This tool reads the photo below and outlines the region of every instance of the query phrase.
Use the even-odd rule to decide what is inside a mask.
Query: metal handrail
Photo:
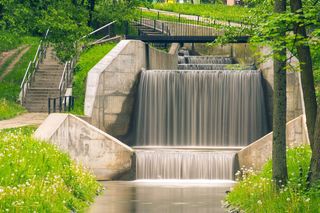
[[[74,62],[75,58],[73,57],[71,60],[66,62],[64,67],[64,71],[63,71],[59,85],[59,91],[61,97],[65,91],[65,90],[72,81],[70,80],[72,80],[71,76],[74,68]]]
[[[31,80],[34,75],[34,74],[38,68],[40,62],[42,61],[46,54],[46,50],[47,46],[44,42],[47,38],[49,31],[49,29],[48,28],[43,39],[41,40],[40,41],[35,55],[32,61],[30,61],[26,70],[22,81],[20,85],[21,93],[20,92],[21,105],[22,103],[23,105],[26,94],[28,88],[31,83]]]
[[[85,38],[91,35],[96,33],[97,32],[105,28],[110,26],[116,22],[117,21],[113,21],[99,28],[84,36],[79,39],[80,40]]]

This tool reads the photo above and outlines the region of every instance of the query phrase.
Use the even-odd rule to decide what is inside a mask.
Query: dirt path
[[[39,125],[47,118],[48,114],[46,113],[26,113],[21,115],[20,115],[11,119],[5,120],[0,121],[0,129],[13,128],[21,127],[26,126],[34,125],[38,126]]]
[[[0,67],[12,56],[18,52],[20,50],[26,47],[26,45],[22,45],[24,46],[21,46],[15,49],[12,49],[12,50],[0,53]]]
[[[10,64],[5,70],[0,77],[0,81],[2,81],[6,75],[7,75],[12,71],[15,66],[23,56],[30,48],[30,46],[24,46],[22,50],[17,56]],[[16,50],[19,51],[19,50],[20,49]]]

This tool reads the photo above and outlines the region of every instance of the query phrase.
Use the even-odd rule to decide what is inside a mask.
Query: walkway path
[[[24,114],[23,114],[11,119],[5,120],[0,121],[0,129],[13,128],[21,127],[26,126],[34,125],[38,126],[39,125],[45,120],[48,115],[47,113],[26,113]]]
[[[12,71],[16,64],[20,61],[21,57],[23,57],[30,48],[30,46],[24,46],[19,49],[23,49],[22,50],[9,65],[4,71],[1,75],[0,77],[0,81],[4,79],[6,75],[7,75]]]
[[[197,21],[208,24],[214,24],[227,26],[240,27],[248,27],[250,26],[240,23],[239,23],[228,21],[214,20],[216,19],[209,18],[193,15],[180,14],[175,12],[166,11],[154,9],[150,9],[142,7],[139,8],[143,11],[144,11],[157,13],[169,16],[172,16],[179,17],[179,14],[181,18],[189,20]]]

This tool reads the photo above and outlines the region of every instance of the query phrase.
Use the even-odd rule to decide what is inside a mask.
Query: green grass
[[[190,4],[174,4],[160,3],[156,3],[151,6],[155,9],[163,10],[173,12],[184,14],[193,15],[197,15],[205,17],[210,17],[217,20],[225,21],[242,22],[247,22],[244,20],[247,20],[253,14],[249,8],[242,7],[238,6],[229,6],[221,4],[196,4],[198,5]]]
[[[22,106],[14,102],[6,100],[7,99],[0,99],[0,120],[3,120],[11,118],[21,114],[26,111]]]
[[[105,43],[107,44],[97,45],[92,47],[83,52],[80,56],[77,64],[75,68],[74,80],[73,87],[73,96],[75,96],[75,104],[74,109],[72,113],[80,115],[83,115],[84,111],[84,101],[86,85],[86,81],[87,75],[91,68],[99,62],[116,44],[117,43]]]
[[[61,152],[51,144],[34,139],[31,135],[35,129],[34,127],[23,127],[25,128],[9,129],[0,131],[0,212],[80,212],[84,211],[100,191],[101,187],[90,173],[74,163],[67,154]]]
[[[249,169],[244,169],[241,181],[236,184],[231,192],[226,196],[226,201],[233,206],[238,207],[246,212],[262,212],[266,213],[283,212],[319,212],[320,202],[320,186],[311,188],[310,190],[307,189],[306,180],[310,161],[311,153],[309,146],[304,146],[292,149],[287,151],[287,158],[289,182],[287,186],[283,188],[278,192],[273,188],[273,182],[271,178],[272,174],[272,162],[270,161],[266,164],[261,172],[254,172]]]
[[[22,56],[18,63],[14,66],[13,70],[1,81],[0,86],[0,120],[5,119],[11,118],[24,112],[26,110],[19,106],[17,102],[19,96],[20,90],[20,85],[30,60],[32,60],[36,52],[39,43],[39,39],[34,37],[24,37],[21,44],[30,46],[30,49],[26,53],[26,54]],[[12,62],[13,58],[8,59]]]

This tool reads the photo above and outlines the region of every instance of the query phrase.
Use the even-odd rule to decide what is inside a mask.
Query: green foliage
[[[104,25],[113,21],[116,21],[115,25],[116,25],[115,33],[122,33],[122,35],[125,31],[124,26],[125,28],[125,23],[133,20],[137,18],[137,12],[135,9],[138,4],[138,0],[126,1],[121,1],[105,0],[107,1],[102,1],[98,2],[94,16],[94,20],[96,27],[100,27]]]
[[[20,1],[18,0],[0,0],[0,6],[1,10],[0,15],[2,18],[0,22],[0,28],[10,32],[22,35],[26,34],[39,35],[43,35],[49,27],[50,31],[49,40],[56,44],[58,55],[64,60],[68,59],[73,54],[74,50],[73,42],[80,38],[91,30],[87,25],[89,16],[87,8],[86,1],[80,2],[72,0],[61,1],[55,0]]]
[[[0,131],[0,212],[76,212],[83,211],[100,191],[101,187],[95,180],[95,178],[87,171],[73,162],[67,154],[61,152],[51,144],[34,139],[31,135],[34,130],[33,126],[24,128],[12,129]]]
[[[270,161],[266,164],[261,172],[255,172],[250,169],[242,169],[242,176],[238,173],[240,180],[226,197],[226,201],[233,206],[237,207],[246,212],[311,212],[319,212],[320,202],[320,187],[315,187],[308,190],[307,187],[306,178],[308,174],[309,162],[310,164],[311,151],[309,145],[287,150],[287,157],[289,181],[287,186],[282,188],[278,191],[274,188],[274,184],[272,178],[272,162]]]
[[[24,75],[27,67],[29,63],[33,58],[36,52],[38,46],[38,42],[39,42],[38,38],[32,38],[30,37],[24,41],[28,41],[27,42],[26,44],[30,45],[30,48],[26,53],[19,61],[15,66],[11,72],[3,79],[0,85],[0,98],[4,98],[8,100],[9,101],[16,102],[18,98],[18,96],[20,92],[20,85]]]
[[[196,4],[198,5],[190,4],[175,4],[159,3],[158,3],[151,5],[156,9],[168,11],[185,14],[193,15],[197,15],[205,17],[209,17],[214,19],[219,20],[238,22],[247,22],[247,20],[251,18],[252,14],[251,10],[247,8],[238,6],[229,6],[222,4]]]
[[[94,46],[89,49],[88,49],[81,54],[78,62],[75,68],[74,78],[73,85],[73,95],[76,98],[73,113],[76,114],[83,115],[84,105],[85,90],[86,82],[87,75],[91,68],[99,62],[116,44],[117,43],[105,43],[107,44],[98,45]]]
[[[7,101],[6,99],[0,99],[0,120],[3,120],[8,119],[14,117],[26,111],[25,110],[21,105],[20,105],[16,103],[11,101]]]
[[[18,98],[20,91],[20,85],[24,75],[27,67],[30,60],[32,60],[36,52],[39,40],[34,37],[20,37],[20,44],[29,45],[30,48],[14,67],[12,71],[1,81],[0,86],[0,120],[7,119],[14,117],[26,111],[26,110],[17,103]],[[2,71],[13,61],[17,54],[11,57],[13,58],[8,59],[8,62],[3,65],[0,69]],[[8,46],[8,50],[14,48],[17,46],[13,45]]]

